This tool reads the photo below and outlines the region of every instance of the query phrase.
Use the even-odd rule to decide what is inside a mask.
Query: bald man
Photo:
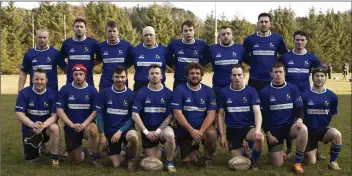
[[[166,79],[165,74],[166,65],[167,49],[164,45],[156,43],[156,34],[154,28],[150,26],[144,28],[142,33],[143,43],[138,45],[132,49],[130,59],[133,63],[135,70],[134,79],[135,83],[134,84],[133,89],[136,93],[140,89],[145,86],[149,83],[148,76],[148,67],[152,64],[156,64],[160,66],[163,74],[162,81],[163,85]]]

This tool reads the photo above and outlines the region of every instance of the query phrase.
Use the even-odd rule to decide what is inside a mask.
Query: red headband
[[[85,76],[87,74],[87,70],[85,66],[81,64],[78,64],[74,65],[72,69],[72,73],[76,71],[80,71],[84,72]]]

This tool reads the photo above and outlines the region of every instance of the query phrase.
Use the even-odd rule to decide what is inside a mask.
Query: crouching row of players
[[[45,137],[45,142],[50,138],[52,142],[52,164],[55,168],[59,165],[58,156],[60,137],[59,129],[56,123],[58,115],[65,123],[65,140],[69,158],[72,162],[80,162],[84,160],[85,154],[82,150],[82,138],[88,139],[88,147],[92,153],[92,159],[95,167],[102,167],[99,152],[99,143],[104,147],[108,147],[108,155],[112,162],[114,167],[118,167],[127,157],[128,163],[128,168],[133,171],[136,167],[135,158],[139,140],[135,125],[140,129],[142,138],[142,146],[147,157],[157,157],[159,143],[165,144],[165,168],[170,172],[176,172],[174,161],[175,143],[179,145],[182,162],[187,166],[203,164],[207,168],[213,168],[211,159],[216,149],[216,131],[213,123],[217,120],[220,133],[220,146],[229,149],[232,157],[241,156],[243,140],[254,141],[254,148],[251,155],[251,167],[254,171],[259,169],[258,161],[264,145],[264,135],[261,128],[264,130],[272,164],[279,167],[284,163],[283,140],[289,137],[296,140],[296,151],[294,169],[297,173],[305,172],[300,162],[305,155],[305,164],[315,164],[315,156],[318,140],[327,143],[331,142],[329,169],[341,170],[336,161],[342,146],[341,134],[337,129],[329,127],[332,116],[337,114],[338,99],[334,93],[324,87],[327,72],[324,67],[312,70],[313,87],[301,95],[297,87],[285,81],[285,69],[281,63],[275,63],[271,70],[272,82],[261,91],[259,95],[254,88],[244,84],[244,74],[242,65],[234,65],[231,74],[232,83],[227,87],[223,88],[217,98],[213,90],[209,87],[201,83],[204,72],[202,66],[193,62],[184,69],[187,76],[187,82],[180,85],[172,92],[161,83],[162,73],[159,65],[150,65],[148,74],[149,84],[141,89],[136,94],[126,86],[127,72],[125,68],[116,65],[113,76],[114,83],[112,87],[104,89],[99,94],[95,88],[87,84],[85,80],[87,72],[83,65],[77,65],[72,69],[74,81],[62,87],[56,100],[55,93],[45,86],[47,80],[45,71],[38,69],[34,72],[33,87],[27,87],[19,93],[16,105],[16,114],[22,125],[24,139],[29,130],[37,134],[42,133]],[[35,160],[39,155],[37,148],[24,144],[25,160]],[[199,157],[199,143],[204,144],[204,157]],[[97,125],[93,122],[97,116]]]

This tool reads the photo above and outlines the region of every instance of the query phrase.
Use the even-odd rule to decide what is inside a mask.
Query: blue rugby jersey
[[[132,109],[133,101],[135,97],[135,93],[130,89],[126,86],[124,90],[120,92],[115,90],[112,85],[102,90],[100,94],[100,102],[96,109],[97,113],[101,113],[103,117],[104,127],[104,132],[107,133],[111,133],[113,134],[117,132],[126,122],[132,118]]]
[[[328,89],[326,89],[322,92],[321,93],[315,92],[311,89],[309,89],[302,93],[302,97],[304,105],[304,109],[305,113],[304,123],[307,127],[309,132],[313,132],[320,129],[328,127],[331,121],[333,115],[336,115],[338,112],[338,98],[335,93]]]
[[[317,67],[321,65],[321,64],[317,56],[309,52],[305,52],[305,54],[297,54],[291,51],[285,53],[281,56],[279,60],[285,65],[286,71],[286,81],[296,85],[300,91],[300,92],[304,92],[305,90],[309,90],[310,86],[309,78],[310,76],[310,72],[313,67]]]
[[[172,91],[167,88],[163,86],[160,90],[155,90],[149,89],[149,85],[140,89],[137,94],[134,101],[133,105],[132,112],[139,113],[140,116],[143,122],[143,123],[147,129],[151,127],[153,128],[155,127],[159,127],[162,123],[171,113],[171,108],[170,104],[172,99]]]
[[[47,86],[48,87],[57,92],[58,90],[58,79],[57,66],[58,66],[62,69],[63,69],[67,67],[65,60],[62,56],[61,58],[60,52],[56,49],[52,47],[48,47],[47,49],[43,50],[39,50],[35,48],[31,49],[25,53],[24,57],[22,62],[21,71],[28,73],[29,71],[30,75],[30,85],[33,85],[32,81],[34,69],[35,71],[37,68],[41,68],[47,72],[48,79]]]
[[[82,41],[76,41],[71,38],[68,39],[63,42],[62,46],[60,51],[63,58],[68,58],[68,62],[67,79],[66,84],[70,84],[73,80],[72,71],[73,66],[76,64],[83,64],[87,69],[87,74],[86,79],[87,83],[94,86],[93,74],[94,60],[94,55],[96,55],[97,59],[100,60],[100,49],[98,41],[92,38],[88,37],[86,37],[86,39]]]
[[[255,105],[260,105],[260,100],[257,91],[253,87],[246,85],[242,89],[238,90],[233,89],[231,85],[221,89],[220,97],[218,104],[219,108],[224,108],[225,114],[225,123],[227,127],[234,128],[240,128],[250,126],[255,124],[255,118],[252,106]]]
[[[275,129],[280,128],[293,123],[295,121],[295,117],[293,115],[293,107],[303,107],[303,103],[298,88],[293,84],[286,82],[282,87],[274,87],[271,83],[262,89],[260,95],[261,106],[263,114],[263,124],[270,132],[270,129]]]
[[[102,73],[100,81],[99,87],[104,88],[111,87],[113,84],[113,78],[114,68],[118,65],[125,67],[126,69],[130,68],[133,64],[132,60],[129,58],[129,54],[132,48],[131,44],[128,42],[124,40],[120,40],[117,44],[110,44],[106,41],[100,43],[100,53],[101,59],[99,60],[103,62]],[[128,82],[126,82],[126,85],[128,85]]]
[[[190,63],[199,63],[204,66],[210,62],[209,55],[209,47],[203,40],[199,40],[195,39],[194,43],[190,44],[188,44],[184,43],[182,39],[177,39],[179,40],[172,40],[169,44],[168,46],[169,56],[167,61],[169,66],[171,67],[175,66],[175,72],[174,76],[175,80],[186,80],[186,76],[184,72],[185,67]]]
[[[35,122],[39,121],[44,122],[50,117],[52,113],[56,113],[56,105],[55,107],[56,99],[56,91],[53,90],[49,88],[46,88],[46,89],[43,93],[39,94],[33,90],[33,86],[30,86],[25,88],[20,91],[17,97],[15,109],[16,112],[23,112],[31,121]],[[27,126],[22,124],[22,136],[24,136],[30,129],[32,129]]]
[[[148,67],[152,64],[157,64],[161,66],[162,71],[163,75],[162,82],[164,83],[166,79],[165,72],[166,67],[167,49],[164,45],[160,44],[158,44],[153,48],[145,48],[144,44],[140,44],[138,45],[132,49],[131,56],[135,68],[134,81],[139,82],[147,83],[149,82],[148,77]]]
[[[258,33],[250,35],[245,38],[243,45],[246,49],[246,53],[250,53],[250,57],[244,61],[250,65],[250,79],[264,81],[271,81],[272,79],[270,73],[272,66],[277,60],[277,55],[278,53],[282,55],[283,53],[287,52],[287,48],[283,39],[279,34],[272,32],[268,36],[264,37],[258,35]]]
[[[213,90],[209,87],[204,84],[200,84],[200,89],[196,90],[192,90],[188,85],[188,83],[182,83],[173,91],[172,109],[182,110],[182,114],[183,114],[190,125],[195,129],[199,129],[203,123],[207,115],[207,110],[216,110],[217,106],[215,94]],[[178,125],[176,130],[178,134],[182,134],[186,130],[180,125]]]
[[[209,53],[211,60],[213,72],[214,72],[213,77],[212,83],[213,85],[213,89],[216,91],[220,91],[220,89],[231,84],[231,73],[232,65],[237,64],[242,64],[242,62],[245,56],[245,51],[244,47],[240,44],[233,44],[229,46],[224,46],[220,44],[215,44],[210,47],[210,51]],[[247,56],[248,58],[248,53]]]
[[[71,84],[67,84],[63,86],[60,90],[58,95],[58,99],[56,103],[57,108],[59,108],[63,109],[66,114],[71,121],[75,124],[76,123],[83,123],[96,108],[98,104],[99,100],[99,95],[95,87],[88,84],[86,84],[86,86],[82,88],[78,88],[74,86],[72,81],[72,83]],[[74,129],[68,128],[66,128],[72,130]]]

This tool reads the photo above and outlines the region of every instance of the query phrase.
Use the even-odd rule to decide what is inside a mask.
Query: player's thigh
[[[49,127],[46,128],[45,133],[46,135],[50,136],[51,134],[60,135],[60,128],[58,124],[56,123],[51,124]]]
[[[119,155],[121,152],[121,148],[123,140],[121,136],[121,138],[118,142],[114,143],[113,144],[111,140],[114,134],[112,133],[109,133],[105,134],[105,135],[108,142],[108,146],[109,150],[107,154],[109,157],[115,155]]]
[[[160,140],[163,141],[171,141],[171,142],[175,140],[174,130],[169,126],[165,127],[160,134]]]
[[[76,148],[80,148],[81,144],[82,146],[83,132],[77,132],[71,129],[65,128],[65,132],[64,136],[65,138],[66,150],[68,153],[76,149]]]
[[[250,126],[247,133],[245,138],[247,142],[248,141],[254,141],[255,139],[253,137],[254,133],[256,129],[255,130],[254,126]]]
[[[243,141],[246,137],[247,134],[250,129],[249,127],[237,128],[233,128],[227,127],[226,130],[226,136],[228,143],[228,148],[230,152],[234,150],[242,149],[243,145]]]
[[[335,128],[327,128],[323,137],[322,142],[327,143],[331,142],[332,141],[333,141],[336,136],[341,136],[341,132],[339,131]]]

